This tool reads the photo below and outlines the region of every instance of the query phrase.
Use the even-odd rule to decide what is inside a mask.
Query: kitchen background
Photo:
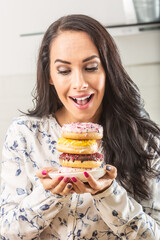
[[[119,49],[125,69],[139,88],[145,103],[146,109],[150,114],[150,116],[156,123],[160,125],[160,40],[159,7],[159,0],[124,0],[83,0],[79,1],[71,0],[8,0],[4,1],[0,0],[0,113],[0,153],[1,151],[7,129],[11,123],[13,118],[20,115],[19,109],[23,111],[27,111],[27,109],[32,107],[32,99],[31,92],[35,84],[36,78],[36,63],[39,46],[44,32],[52,22],[60,16],[75,13],[80,13],[89,15],[95,18],[104,24],[115,40]]]

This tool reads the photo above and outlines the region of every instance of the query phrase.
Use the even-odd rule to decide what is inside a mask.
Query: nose
[[[72,80],[73,84],[72,82],[73,89],[80,90],[86,90],[88,88],[88,84],[84,77],[82,72],[80,71],[75,71],[75,72],[72,77],[73,77],[73,82]]]

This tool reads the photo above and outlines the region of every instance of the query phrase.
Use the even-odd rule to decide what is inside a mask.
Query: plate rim
[[[53,176],[58,177],[58,176],[62,176],[66,177],[67,176],[68,178],[68,175],[72,175],[70,176],[73,177],[78,175],[82,175],[83,177],[83,172],[74,172],[62,173],[58,173],[58,169],[57,171],[53,171],[48,173],[48,174],[53,180]],[[105,175],[105,171],[106,172],[104,168],[100,168],[95,170],[94,169],[90,170],[86,171],[88,170],[83,170],[85,171],[92,174],[93,173],[100,172],[98,173],[103,172]],[[55,174],[53,173],[56,172]]]

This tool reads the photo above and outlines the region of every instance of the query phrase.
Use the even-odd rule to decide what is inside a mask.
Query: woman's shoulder
[[[53,131],[60,130],[60,127],[55,118],[54,115],[50,115],[43,117],[35,117],[24,115],[22,116],[20,116],[13,119],[12,122],[9,127],[9,130],[24,131],[25,129],[28,130],[33,131],[35,132],[36,130],[43,131],[48,131],[52,128]]]

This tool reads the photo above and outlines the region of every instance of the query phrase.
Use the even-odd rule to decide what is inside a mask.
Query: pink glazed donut
[[[62,127],[62,135],[64,138],[75,139],[93,139],[97,140],[102,139],[103,135],[103,127],[101,125],[89,122],[82,122],[84,123],[76,122],[78,123],[64,124]]]

